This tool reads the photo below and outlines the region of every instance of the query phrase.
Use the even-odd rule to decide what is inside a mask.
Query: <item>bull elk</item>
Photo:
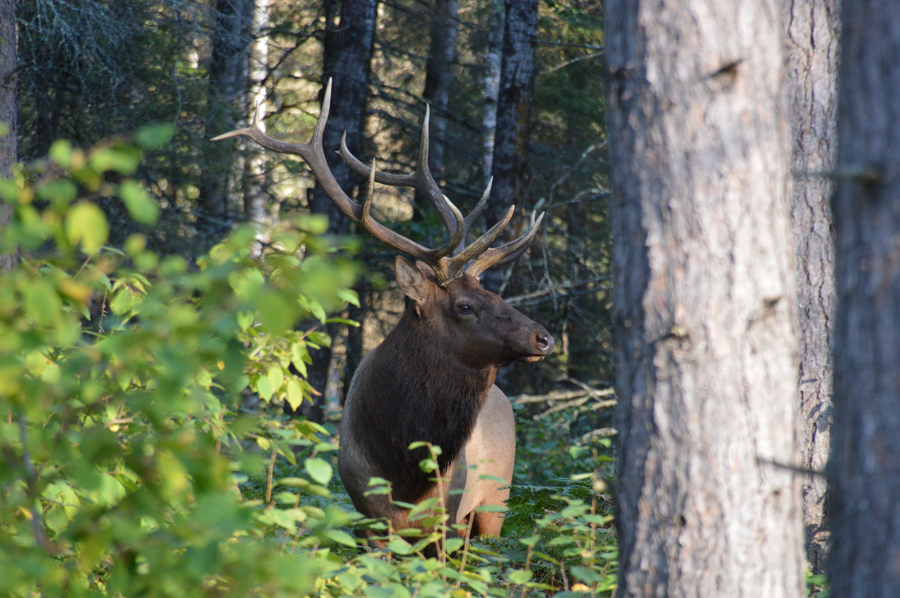
[[[509,221],[514,210],[469,246],[465,246],[468,230],[485,205],[491,185],[466,219],[440,190],[428,169],[428,113],[425,118],[415,174],[401,175],[378,172],[352,156],[343,140],[339,152],[351,168],[370,180],[362,205],[353,201],[339,186],[327,164],[321,141],[329,109],[331,86],[329,82],[312,139],[306,144],[285,143],[267,136],[256,124],[218,137],[246,136],[270,151],[302,156],[325,191],[345,215],[379,241],[415,259],[414,264],[398,256],[395,262],[396,281],[410,301],[397,327],[361,363],[352,380],[347,395],[340,432],[339,474],[356,508],[367,517],[387,519],[395,531],[417,523],[408,521],[408,510],[393,502],[417,503],[437,495],[438,485],[432,475],[422,471],[419,464],[427,449],[408,450],[411,443],[424,440],[443,449],[438,459],[441,475],[450,478],[444,490],[466,490],[444,494],[451,524],[470,525],[473,535],[499,535],[503,520],[502,513],[474,511],[481,505],[503,505],[508,497],[515,456],[515,428],[512,408],[506,396],[493,384],[499,368],[514,361],[538,362],[551,352],[555,341],[545,329],[479,285],[478,276],[488,268],[514,260],[526,250],[540,224],[543,213],[524,236],[495,249],[489,247]],[[442,245],[431,250],[379,224],[371,215],[374,182],[394,186],[409,186],[419,191],[439,213],[450,238]],[[369,480],[376,476],[391,482],[391,494],[370,494]]]

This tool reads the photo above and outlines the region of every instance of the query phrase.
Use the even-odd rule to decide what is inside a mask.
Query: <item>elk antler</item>
[[[541,222],[543,214],[535,221],[526,235],[501,247],[488,249],[512,217],[515,206],[511,206],[505,217],[470,246],[465,248],[465,238],[471,225],[482,211],[489,195],[491,183],[470,215],[466,219],[450,200],[443,195],[428,168],[428,134],[429,112],[427,108],[415,174],[403,175],[378,172],[374,163],[368,167],[352,155],[345,145],[346,133],[342,140],[340,153],[351,169],[369,178],[369,185],[362,205],[356,203],[341,189],[327,163],[322,144],[324,128],[328,118],[332,85],[329,79],[323,101],[321,112],[310,141],[304,144],[288,143],[271,138],[257,126],[258,114],[250,126],[217,136],[213,141],[239,136],[248,137],[263,147],[276,152],[300,156],[305,160],[326,194],[344,214],[379,241],[427,264],[435,273],[438,283],[442,286],[459,277],[465,271],[477,277],[487,268],[514,260],[524,252]],[[370,214],[375,182],[392,186],[407,186],[418,190],[438,212],[450,236],[447,242],[435,249],[425,247],[391,230],[375,220]],[[468,267],[467,262],[477,257]]]

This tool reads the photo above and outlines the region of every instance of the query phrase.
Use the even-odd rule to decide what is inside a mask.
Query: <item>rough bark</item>
[[[795,295],[791,260],[781,4],[775,1],[715,0],[675,2],[611,0],[606,3],[607,52],[610,71],[609,118],[615,277],[618,457],[619,596],[798,597],[804,595],[800,481],[786,465],[794,462],[797,417],[796,336],[792,305]]]
[[[342,135],[346,132],[347,146],[354,155],[361,157],[362,134],[367,98],[377,12],[377,0],[344,0],[339,3],[335,0],[328,0],[325,5],[326,31],[323,47],[323,93],[328,80],[332,78],[332,97],[328,125],[324,131],[323,143],[327,160],[336,179],[343,189],[352,195],[352,189],[362,183],[337,154]],[[311,353],[312,363],[308,369],[308,380],[313,387],[323,393],[316,403],[304,403],[299,413],[318,421],[323,415],[322,403],[332,357],[330,349],[324,347]],[[313,212],[325,214],[329,221],[329,232],[333,234],[348,234],[350,222],[317,184],[312,195],[310,208]],[[331,326],[325,331],[333,335],[337,330]],[[333,20],[339,11],[340,18],[336,24]]]
[[[234,128],[234,122],[246,103],[245,96],[248,86],[248,58],[255,7],[255,0],[217,0],[215,7],[215,27],[213,31],[212,54],[209,69],[207,138],[212,137]],[[229,214],[228,188],[234,170],[233,165],[234,146],[230,144],[211,144],[206,150],[205,166],[199,191],[199,204],[204,213],[219,222]]]
[[[344,0],[340,3],[339,22],[333,23],[333,15],[337,14],[338,4],[336,0],[329,0],[326,4],[326,15],[327,23],[323,51],[323,80],[322,95],[329,79],[333,80],[332,95],[328,125],[325,130],[323,142],[327,159],[338,183],[349,193],[353,187],[361,182],[337,154],[342,135],[346,132],[348,148],[357,156],[361,156],[362,132],[365,113],[375,29],[377,0]],[[313,194],[311,210],[329,216],[329,232],[345,234],[349,229],[349,221],[317,184]]]
[[[836,127],[837,109],[837,78],[839,39],[839,0],[785,0],[786,58],[791,138],[791,165],[792,173],[791,214],[798,313],[800,429],[800,454],[802,467],[817,472],[824,472],[830,445],[832,378],[833,374],[832,347],[835,295],[834,270],[834,234],[830,203],[833,186],[830,179],[820,174],[833,169],[837,145]],[[827,486],[825,476],[809,475],[803,482],[803,504],[808,568],[815,574],[824,573],[828,546],[828,532],[825,526]]]
[[[5,126],[8,132],[0,136],[0,177],[8,177],[11,173],[11,169],[17,160],[16,109],[16,58],[16,0],[0,0],[0,126]],[[9,271],[15,266],[18,257],[15,251],[11,253],[0,253],[0,273]],[[0,231],[6,226],[12,214],[11,205],[0,202]]]
[[[900,589],[900,380],[900,101],[900,15],[894,3],[881,0],[867,0],[859,2],[844,2],[841,9],[842,45],[838,134],[837,184],[833,206],[836,238],[837,315],[835,324],[834,415],[831,462],[829,466],[830,502],[833,542],[829,565],[832,594],[843,598],[897,596]]]
[[[453,67],[456,56],[456,46],[459,0],[436,0],[432,16],[430,41],[428,58],[426,62],[426,78],[422,97],[431,105],[431,130],[429,156],[430,169],[436,177],[440,177],[443,167],[444,146],[446,141],[447,113],[450,89],[453,79]]]
[[[527,143],[535,77],[534,54],[534,43],[538,12],[538,0],[507,0],[505,4],[505,16],[501,74],[497,110],[497,118],[492,169],[493,183],[491,201],[487,204],[486,215],[487,224],[491,226],[502,218],[513,203],[521,209],[526,201],[528,184],[527,159]],[[483,286],[494,292],[501,291],[505,268],[494,268],[483,275]],[[501,234],[500,242],[510,241],[517,229],[514,223]]]

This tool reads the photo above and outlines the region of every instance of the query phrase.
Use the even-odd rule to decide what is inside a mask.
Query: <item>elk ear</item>
[[[400,288],[406,296],[416,302],[417,310],[421,316],[421,306],[430,299],[434,291],[435,283],[431,280],[434,276],[428,266],[419,262],[414,266],[405,259],[399,256],[395,259],[395,271],[396,279]]]

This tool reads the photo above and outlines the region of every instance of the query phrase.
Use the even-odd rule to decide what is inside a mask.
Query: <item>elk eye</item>
[[[474,311],[471,305],[463,303],[457,306],[459,313],[464,314],[470,314]]]

